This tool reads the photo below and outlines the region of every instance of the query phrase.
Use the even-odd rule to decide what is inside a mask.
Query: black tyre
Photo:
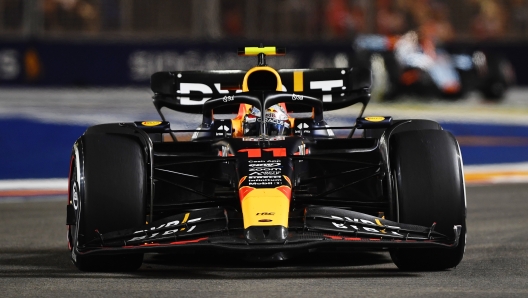
[[[480,90],[482,94],[487,100],[492,101],[498,102],[504,99],[507,90],[514,80],[513,67],[509,61],[499,56],[487,55],[487,72],[486,76],[482,80]]]
[[[481,91],[485,99],[492,101],[500,101],[503,99],[506,92],[508,86],[507,85],[504,81],[500,80],[490,80],[489,84],[484,85],[481,89]]]
[[[105,256],[83,255],[77,251],[87,243],[97,237],[96,230],[103,234],[109,232],[142,226],[145,220],[145,199],[147,195],[146,178],[146,170],[141,145],[133,138],[119,135],[99,134],[87,134],[74,147],[72,159],[70,189],[70,203],[74,205],[76,220],[69,233],[72,261],[82,271],[130,271],[138,269],[142,264],[143,254],[132,254]]]
[[[450,133],[442,130],[421,130],[404,132],[396,134],[390,139],[391,163],[397,199],[396,204],[398,214],[393,215],[398,218],[399,222],[424,226],[431,226],[434,222],[438,223],[435,230],[448,236],[454,236],[453,225],[463,225],[459,245],[453,249],[394,249],[390,251],[391,257],[395,264],[402,270],[443,270],[457,266],[463,258],[465,247],[466,225],[466,208],[465,189],[462,166],[462,161],[457,141]]]

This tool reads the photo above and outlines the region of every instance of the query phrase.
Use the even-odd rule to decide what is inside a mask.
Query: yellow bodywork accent
[[[284,178],[288,183],[291,189],[292,185],[291,181],[289,177],[285,175],[283,175]]]
[[[189,217],[190,213],[186,213],[182,222],[182,224],[186,223]],[[181,228],[180,231],[184,231],[185,229],[186,228]]]
[[[242,201],[242,207],[244,223],[244,228],[247,228],[251,226],[273,226],[280,225],[287,228],[288,224],[289,205],[290,201],[286,196],[286,195],[277,189],[273,188],[261,188],[253,190],[246,195]],[[270,221],[258,221],[260,220],[272,220]]]
[[[383,226],[383,225],[380,221],[379,219],[375,219],[376,224],[379,226]],[[380,231],[380,232],[385,234],[386,233],[385,229],[381,230]]]
[[[293,74],[293,80],[294,88],[294,92],[303,92],[303,72],[301,71],[295,71]]]
[[[233,137],[243,137],[243,120],[239,119],[233,119],[231,120],[232,124],[232,128],[234,129],[233,133]]]
[[[261,53],[265,54],[266,55],[275,55],[276,53],[276,47],[261,47],[263,48],[257,47],[244,47],[245,51],[244,55],[249,56],[255,56]]]
[[[257,71],[267,71],[272,73],[276,76],[277,80],[276,92],[277,91],[282,91],[282,81],[280,76],[276,70],[268,66],[258,66],[251,68],[245,75],[243,80],[242,91],[244,92],[248,92],[249,90],[247,85],[247,81],[249,77],[250,74]]]

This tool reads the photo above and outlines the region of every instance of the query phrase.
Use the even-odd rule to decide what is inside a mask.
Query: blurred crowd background
[[[346,40],[362,33],[401,34],[409,30],[418,30],[440,42],[493,40],[502,41],[528,39],[528,0],[279,0],[257,1],[222,0],[13,0],[0,0],[0,37],[79,38],[179,38],[192,40],[242,38],[282,39],[308,41],[313,40]]]
[[[264,1],[250,0],[0,0],[0,84],[14,86],[107,86],[146,85],[152,73],[165,70],[216,69],[239,69],[241,63],[233,53],[235,46],[266,44],[285,45],[288,49],[288,56],[277,60],[275,68],[305,68],[342,67],[355,58],[356,50],[353,46],[356,37],[371,34],[379,34],[393,38],[411,31],[417,32],[421,40],[453,53],[471,53],[478,50],[510,61],[517,78],[517,85],[528,85],[528,62],[525,58],[528,46],[528,0],[268,0]]]

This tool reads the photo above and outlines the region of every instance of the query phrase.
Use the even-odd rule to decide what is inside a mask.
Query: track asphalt
[[[132,273],[84,273],[79,271],[70,263],[66,240],[65,212],[66,196],[57,196],[53,201],[0,204],[0,288],[5,297],[355,297],[528,297],[528,225],[526,219],[528,184],[499,185],[471,186],[467,188],[468,202],[468,243],[464,259],[456,269],[438,272],[402,272],[397,269],[386,252],[332,252],[328,254],[314,252],[288,261],[276,264],[247,263],[237,255],[199,255],[187,254],[166,256],[158,255],[148,255],[139,271]]]

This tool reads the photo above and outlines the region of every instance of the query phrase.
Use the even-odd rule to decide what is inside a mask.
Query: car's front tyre
[[[454,235],[453,229],[454,225],[461,225],[462,229],[458,246],[452,249],[392,249],[390,253],[393,261],[401,270],[443,270],[455,267],[459,264],[463,257],[465,249],[466,231],[466,206],[465,189],[462,166],[462,161],[457,141],[450,133],[442,130],[418,130],[404,132],[396,134],[390,139],[390,154],[394,185],[394,193],[397,199],[397,215],[399,222],[424,226],[431,226],[433,222],[437,223],[435,230],[450,237]]]
[[[85,255],[80,252],[84,246],[97,237],[97,233],[104,233],[142,226],[145,221],[145,199],[147,195],[146,180],[146,169],[141,146],[135,139],[127,136],[104,134],[89,134],[83,136],[74,146],[71,163],[70,178],[69,204],[73,205],[75,220],[75,224],[69,226],[68,238],[72,261],[76,267],[83,271],[132,271],[137,269],[142,265],[143,254],[105,255]]]

